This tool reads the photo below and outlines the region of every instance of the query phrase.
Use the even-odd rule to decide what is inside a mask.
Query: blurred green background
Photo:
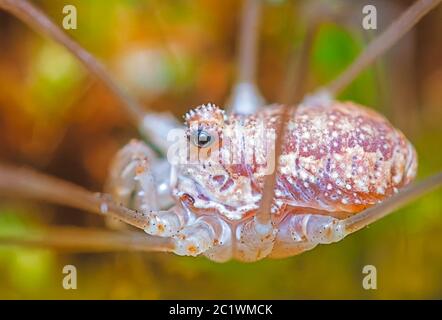
[[[414,202],[398,212],[336,244],[318,247],[312,251],[285,260],[268,260],[250,264],[231,262],[219,265],[202,258],[187,258],[154,253],[75,254],[28,248],[0,247],[0,298],[125,299],[283,298],[334,298],[381,299],[442,298],[442,190],[438,189]],[[63,5],[74,4],[78,11],[78,29],[69,31],[70,35],[107,65],[122,83],[147,106],[155,110],[170,110],[179,117],[191,107],[208,102],[224,105],[235,78],[236,45],[242,1],[188,0],[128,0],[62,1],[33,1],[61,26]],[[27,165],[98,191],[102,189],[110,160],[118,149],[137,134],[108,90],[92,78],[65,49],[40,36],[6,13],[0,11],[0,161]],[[421,21],[414,30],[353,83],[340,97],[370,106],[383,114],[413,142],[419,155],[418,180],[442,169],[442,10],[440,6]],[[306,87],[312,90],[332,79],[351,62],[376,33],[363,30],[361,26],[363,1],[309,1],[269,0],[264,2],[259,41],[258,83],[268,102],[279,102],[289,63],[294,59],[304,38],[307,25],[319,8],[325,12],[314,40]],[[104,226],[102,218],[75,210],[46,204],[0,198],[0,233],[23,233],[48,225]],[[379,32],[413,1],[369,1],[377,6]],[[67,264],[76,265],[78,272],[78,290],[62,289],[62,267]],[[362,286],[362,268],[368,264],[377,266],[378,290],[365,291]]]

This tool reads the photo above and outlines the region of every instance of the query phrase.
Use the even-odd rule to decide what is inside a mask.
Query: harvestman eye
[[[206,131],[199,129],[199,130],[193,133],[191,137],[191,140],[194,145],[198,147],[205,148],[209,147],[213,143],[214,139],[213,135],[212,135]]]

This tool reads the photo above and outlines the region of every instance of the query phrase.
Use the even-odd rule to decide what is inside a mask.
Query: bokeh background
[[[285,260],[268,260],[250,264],[232,262],[217,264],[202,258],[186,258],[165,254],[131,253],[77,254],[30,248],[0,247],[0,298],[85,299],[245,298],[281,299],[364,298],[442,298],[442,189],[425,196],[370,227],[336,244],[318,247],[312,251]],[[70,35],[107,65],[115,76],[147,106],[155,110],[170,110],[179,117],[191,107],[208,102],[224,105],[236,76],[236,47],[242,1],[233,0],[126,0],[64,1],[33,1],[61,26],[63,5],[74,4],[78,11],[78,29],[69,31]],[[130,139],[138,135],[109,91],[99,83],[62,47],[38,35],[6,12],[0,12],[0,161],[30,166],[97,191],[102,189],[110,160],[117,150]],[[362,74],[340,97],[367,105],[382,113],[414,143],[419,156],[419,180],[442,169],[442,6],[427,16],[402,40],[371,68]],[[378,8],[378,31],[364,31],[361,26],[363,1],[309,1],[269,0],[264,3],[259,39],[258,84],[268,102],[280,101],[291,64],[304,38],[307,25],[320,10],[324,12],[312,48],[307,87],[311,90],[331,80],[352,61],[368,42],[413,1],[369,1]],[[104,226],[100,217],[72,209],[27,201],[0,198],[0,233],[24,233],[47,225]],[[376,266],[378,273],[378,290],[365,291],[362,287],[362,267],[369,264]],[[74,264],[78,271],[78,290],[62,289],[62,269],[65,264]]]

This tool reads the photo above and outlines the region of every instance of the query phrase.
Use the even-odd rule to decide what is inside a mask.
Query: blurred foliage
[[[235,298],[442,298],[442,189],[425,196],[372,226],[349,237],[340,243],[319,247],[302,255],[282,260],[268,260],[250,264],[232,262],[217,264],[202,258],[186,258],[165,254],[116,253],[112,254],[72,254],[26,248],[0,247],[0,298],[86,299]],[[101,190],[111,156],[126,142],[137,135],[107,89],[94,81],[83,68],[64,49],[32,32],[10,16],[0,12],[0,160],[29,165],[96,190]],[[71,0],[78,10],[78,29],[69,31],[70,35],[104,62],[128,88],[154,110],[170,110],[179,117],[190,107],[211,101],[223,106],[235,77],[235,50],[240,8],[240,1],[133,0],[91,1]],[[392,122],[403,130],[415,145],[419,156],[419,179],[441,170],[442,110],[442,43],[437,41],[442,31],[442,12],[440,8],[420,22],[417,28],[373,67],[364,72],[340,97],[372,107],[388,116]],[[325,5],[330,2],[300,1],[266,1],[261,27],[258,83],[269,102],[278,102],[288,63],[304,38],[310,3]],[[310,65],[309,90],[329,82],[364,49],[369,37],[363,36],[360,25],[360,1],[339,1],[349,17],[322,23],[315,37]],[[69,209],[40,204],[30,206],[29,202],[2,200],[0,207],[0,232],[21,234],[48,224],[104,225],[100,218]],[[378,272],[378,290],[368,292],[362,288],[362,267],[367,264],[376,265]],[[62,290],[62,268],[68,263],[78,267],[78,290]],[[383,10],[378,10],[387,24],[409,1],[377,1]],[[61,23],[63,2],[47,0],[35,2],[56,21]]]

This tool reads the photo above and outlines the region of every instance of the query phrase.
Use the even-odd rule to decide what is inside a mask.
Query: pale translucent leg
[[[108,186],[115,200],[120,201],[126,206],[145,212],[148,222],[144,229],[148,234],[163,237],[171,237],[174,244],[174,253],[181,255],[197,256],[210,250],[209,255],[215,259],[222,260],[225,256],[230,257],[227,251],[221,249],[229,248],[228,244],[231,238],[228,232],[229,228],[222,220],[214,217],[205,216],[197,219],[190,213],[176,207],[167,211],[158,211],[158,200],[157,183],[152,173],[149,157],[152,157],[152,152],[144,143],[134,140],[124,147],[116,156],[112,164]]]
[[[174,252],[179,255],[196,256],[204,254],[212,260],[221,262],[231,258],[231,229],[222,219],[212,216],[203,216],[198,218],[184,227],[180,231],[174,238],[175,247]]]
[[[276,239],[272,237],[276,231],[271,225],[265,226],[257,224],[255,220],[251,220],[245,225],[238,228],[236,235],[237,239],[230,239],[229,226],[212,216],[191,220],[172,238],[164,238],[166,244],[163,251],[169,250],[178,254],[196,255],[203,253],[213,260],[223,261],[229,258],[228,252],[233,241],[239,242],[236,246],[240,251],[243,247],[244,255],[238,255],[235,251],[234,256],[244,261],[254,261],[264,256],[273,248],[273,252],[269,257],[282,257],[295,254],[312,248],[319,243],[329,243],[338,241],[347,235],[360,229],[392,212],[396,208],[405,204],[441,185],[442,185],[442,172],[418,184],[406,188],[396,195],[373,207],[344,220],[339,220],[328,216],[316,215],[291,215],[278,225],[279,230]],[[110,199],[100,197],[74,184],[27,169],[0,165],[0,194],[43,200],[96,213],[108,214],[136,227],[143,229],[149,224],[149,216],[145,213],[128,209],[117,204]],[[158,237],[148,237],[156,247]],[[169,213],[179,212],[179,208],[172,208]],[[157,250],[162,250],[160,245]],[[292,252],[287,250],[291,248]]]
[[[154,154],[147,145],[140,141],[133,140],[120,150],[115,157],[111,165],[107,188],[111,194],[115,201],[119,202],[126,207],[139,210],[145,213],[148,220],[145,230],[148,234],[160,236],[170,236],[176,234],[181,227],[186,221],[180,210],[159,211],[159,203],[161,200],[158,195],[157,187],[158,183],[157,179],[152,174],[152,159],[154,159]]]
[[[238,73],[236,82],[233,87],[231,96],[227,104],[227,113],[252,114],[259,110],[258,109],[264,105],[264,100],[256,84],[256,70],[257,50],[258,32],[261,13],[261,0],[245,0],[243,4],[241,23],[238,41],[238,50],[237,65]]]
[[[321,89],[313,93],[305,95],[301,103],[301,107],[303,106],[307,107],[322,106],[326,106],[331,105],[331,104],[334,100],[334,96],[326,89]]]
[[[345,237],[346,233],[341,220],[328,216],[308,214],[301,214],[297,215],[289,215],[280,223],[278,232],[273,250],[269,257],[276,258],[281,258],[294,255],[299,254],[307,250],[313,249],[317,244],[326,244],[338,241]]]
[[[260,108],[264,106],[265,101],[260,92],[258,88],[254,83],[246,82],[242,82],[234,85],[232,89],[232,94],[228,103],[228,113],[247,114],[252,114],[257,112]]]
[[[106,188],[125,206],[129,207],[132,201],[135,200],[134,207],[140,208],[142,204],[144,208],[150,210],[157,210],[171,207],[174,203],[170,190],[170,175],[171,167],[167,160],[157,159],[156,155],[147,145],[140,141],[136,140],[132,140],[117,153],[111,165],[108,182]],[[144,192],[143,189],[154,191],[148,193]]]
[[[126,223],[151,233],[156,233],[158,237],[144,234],[145,242],[141,234],[128,234],[126,230],[121,230],[113,236],[109,233],[99,233],[85,230],[74,233],[66,229],[49,231],[45,234],[31,234],[19,237],[11,235],[0,236],[0,241],[4,244],[16,244],[45,245],[55,247],[79,247],[83,249],[87,248],[89,243],[92,248],[101,250],[108,249],[113,246],[119,249],[126,246],[151,251],[169,251],[181,255],[197,255],[205,253],[213,260],[224,261],[230,258],[229,249],[231,242],[230,228],[227,224],[218,218],[209,216],[196,219],[191,213],[183,211],[180,207],[176,206],[166,211],[156,211],[132,210],[113,201],[112,197],[101,194],[92,193],[77,185],[27,169],[0,165],[0,195],[6,195],[47,201],[80,209],[99,214],[116,218]],[[127,201],[127,193],[120,193],[121,200]],[[121,237],[116,235],[121,233]]]
[[[407,187],[403,189],[397,194],[379,204],[367,209],[348,218],[341,220],[328,216],[312,214],[288,215],[279,225],[279,230],[273,252],[270,257],[280,258],[297,254],[313,248],[319,244],[327,244],[340,241],[346,236],[367,226],[391,213],[396,209],[439,186],[442,185],[442,173],[439,173],[418,184]]]
[[[167,140],[167,136],[171,130],[178,129],[183,127],[182,123],[180,123],[172,113],[168,112],[164,112],[158,113],[151,112],[145,114],[141,122],[140,132],[145,132],[153,144],[165,155],[166,155],[170,146],[172,142]]]
[[[265,258],[272,252],[277,231],[271,222],[264,224],[259,223],[255,216],[254,218],[243,223],[236,228],[236,243],[234,255],[236,259],[246,262],[253,262]]]
[[[110,167],[109,174],[109,178],[107,184],[107,191],[113,196],[114,200],[119,202],[126,207],[135,209],[158,210],[158,206],[154,178],[151,172],[152,159],[154,158],[154,152],[142,142],[137,140],[132,140],[119,151],[114,158]]]
[[[204,217],[198,219],[190,225],[183,228],[175,237],[161,237],[148,235],[142,232],[125,230],[113,231],[102,229],[75,227],[47,227],[41,230],[32,230],[24,234],[0,233],[0,246],[20,246],[46,248],[54,249],[59,251],[80,252],[104,252],[127,251],[166,252],[170,252],[180,255],[195,256],[203,254],[213,261],[222,262],[231,259],[231,236],[230,229],[220,219],[209,217]]]

